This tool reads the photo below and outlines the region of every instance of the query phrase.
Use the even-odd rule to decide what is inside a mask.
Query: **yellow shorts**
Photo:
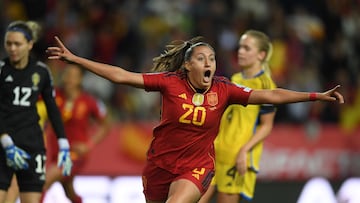
[[[212,180],[211,185],[216,185],[218,191],[223,193],[234,194],[239,194],[245,199],[250,200],[253,198],[256,181],[256,172],[250,169],[246,172],[244,176],[239,175],[234,165],[229,165],[216,163],[215,177]]]

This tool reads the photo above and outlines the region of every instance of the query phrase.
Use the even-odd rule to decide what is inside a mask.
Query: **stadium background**
[[[279,106],[274,129],[266,143],[254,202],[295,202],[307,180],[314,177],[323,177],[330,181],[332,187],[335,193],[347,178],[360,176],[360,5],[360,0],[188,0],[169,1],[163,0],[110,0],[98,1],[92,0],[64,1],[48,0],[0,0],[0,33],[4,33],[8,23],[14,20],[36,20],[44,26],[43,35],[34,48],[33,54],[47,62],[51,68],[56,84],[64,67],[62,62],[46,60],[45,48],[54,43],[53,36],[58,35],[74,53],[102,62],[118,65],[139,72],[144,72],[150,69],[153,57],[158,55],[162,51],[165,44],[175,39],[187,39],[193,36],[201,35],[216,48],[218,74],[229,76],[236,71],[236,52],[238,39],[241,33],[248,29],[258,29],[268,34],[273,41],[274,53],[270,65],[274,79],[278,86],[301,91],[321,91],[340,83],[347,103],[342,105],[314,102]],[[159,95],[132,88],[113,84],[90,73],[85,73],[84,88],[105,101],[109,108],[113,121],[111,133],[91,154],[91,159],[82,175],[89,177],[101,176],[113,183],[118,177],[132,177],[140,175],[145,156],[146,148],[151,137],[151,129],[159,119]],[[0,47],[0,58],[6,57],[3,46]],[[108,193],[105,199],[112,199]]]

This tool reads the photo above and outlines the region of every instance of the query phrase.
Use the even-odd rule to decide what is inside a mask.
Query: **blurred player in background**
[[[6,195],[14,174],[16,175],[20,193],[20,199],[22,203],[39,202],[41,197],[41,193],[45,180],[45,165],[46,155],[42,129],[38,123],[39,117],[37,112],[36,103],[41,96],[46,106],[49,118],[55,130],[59,147],[58,164],[62,169],[63,175],[70,175],[72,163],[70,159],[69,144],[65,136],[63,125],[60,114],[55,101],[55,96],[51,76],[47,66],[43,63],[30,56],[30,52],[39,36],[40,26],[36,22],[28,21],[16,21],[11,23],[6,30],[4,42],[5,49],[8,57],[0,62],[0,140],[1,144],[0,151],[0,202],[4,202]]]
[[[153,129],[153,139],[148,151],[147,162],[143,172],[143,180],[144,192],[147,203],[173,203],[177,202],[188,203],[196,203],[206,191],[214,174],[214,140],[217,135],[221,116],[229,104],[255,104],[272,103],[276,104],[318,100],[344,102],[342,95],[336,91],[339,86],[323,93],[297,92],[278,88],[274,90],[255,90],[245,87],[240,87],[232,83],[224,77],[214,76],[216,69],[215,50],[207,43],[203,42],[198,38],[194,38],[188,41],[176,41],[166,46],[165,52],[154,59],[154,65],[153,70],[158,73],[135,73],[122,68],[92,61],[72,54],[56,36],[58,47],[48,47],[49,59],[61,59],[70,63],[74,63],[116,83],[123,84],[145,89],[147,91],[157,91],[162,93],[162,99],[161,120],[159,125]]]
[[[242,197],[247,200],[252,200],[256,181],[256,175],[259,169],[259,164],[263,146],[263,141],[270,132],[272,128],[275,115],[275,106],[271,104],[263,104],[261,105],[249,105],[245,107],[240,105],[232,105],[227,108],[222,117],[218,135],[214,142],[216,155],[215,174],[212,183],[207,192],[202,198],[200,202],[204,203],[210,201],[216,190],[217,192],[217,203],[238,203]],[[240,71],[232,76],[231,81],[237,85],[246,86],[255,89],[275,89],[276,85],[271,78],[269,71],[268,63],[272,53],[272,46],[270,40],[264,33],[254,30],[247,30],[240,38],[237,58]]]
[[[62,82],[61,87],[57,91],[56,101],[61,113],[65,128],[65,131],[68,136],[71,148],[71,158],[73,162],[73,167],[72,174],[68,177],[63,176],[56,165],[57,155],[56,156],[57,147],[55,137],[51,130],[47,131],[47,171],[46,180],[44,188],[44,196],[46,192],[54,182],[59,181],[63,186],[66,196],[74,203],[78,203],[82,202],[81,197],[76,194],[73,184],[74,176],[78,174],[86,162],[88,154],[92,148],[104,138],[107,134],[110,126],[107,117],[106,107],[103,103],[84,91],[82,87],[83,70],[76,65],[69,64],[64,70],[62,77]]]

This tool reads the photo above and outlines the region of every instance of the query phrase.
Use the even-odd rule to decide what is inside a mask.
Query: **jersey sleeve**
[[[252,89],[248,87],[236,85],[237,84],[230,84],[228,85],[229,103],[230,104],[240,104],[244,106],[247,106],[249,97],[252,91]]]
[[[262,105],[261,105],[259,114],[261,115],[274,112],[275,110],[276,112],[276,106],[272,104],[264,104]]]
[[[4,122],[3,115],[0,111],[0,135],[1,135],[5,133],[6,133],[4,124],[3,120]]]
[[[46,106],[48,117],[56,134],[57,138],[66,138],[63,123],[61,117],[61,115],[56,103],[55,98],[55,91],[53,87],[53,84],[51,75],[48,69],[46,67],[44,73],[45,81],[44,88],[42,92],[42,97],[46,105]]]
[[[0,135],[6,133],[4,122],[4,116],[1,110],[0,113]],[[0,78],[2,78],[1,76],[2,68],[4,64],[4,62],[0,60]],[[0,98],[1,102],[3,100],[2,95],[3,94],[0,94]],[[1,87],[2,83],[0,81],[0,89],[3,88]]]
[[[163,82],[166,80],[166,76],[164,72],[162,73],[144,73],[143,75],[145,90],[148,91],[162,91],[164,83],[165,84],[167,83]]]
[[[260,115],[274,112],[275,110],[276,112],[276,106],[273,104],[262,104],[260,107],[260,111],[259,113]],[[270,78],[272,77],[267,77],[265,81],[266,81],[265,86],[263,89],[276,89],[277,86],[276,85],[272,79]]]

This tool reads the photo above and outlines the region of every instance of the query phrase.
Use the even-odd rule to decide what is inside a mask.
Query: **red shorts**
[[[200,168],[196,168],[182,174],[174,174],[164,169],[157,167],[152,161],[148,161],[144,169],[142,178],[143,180],[143,186],[144,190],[143,190],[146,200],[157,201],[164,201],[167,199],[170,186],[171,183],[177,180],[181,179],[185,179],[190,181],[194,183],[197,187],[202,195],[206,192],[214,175],[214,170],[212,169]]]

